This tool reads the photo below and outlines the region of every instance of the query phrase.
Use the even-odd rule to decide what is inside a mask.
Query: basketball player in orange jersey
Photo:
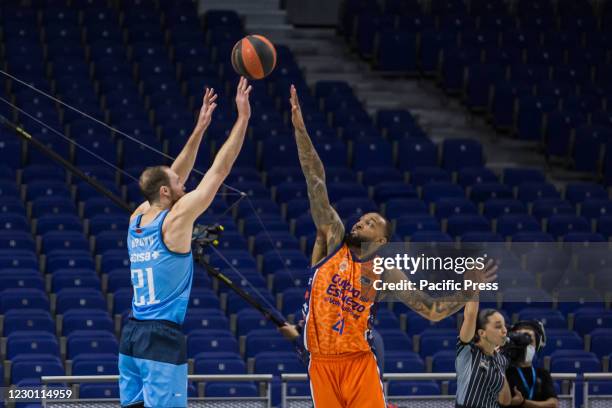
[[[386,406],[381,379],[374,354],[371,349],[371,325],[378,293],[373,287],[373,282],[380,277],[372,272],[372,259],[377,248],[389,242],[391,235],[391,224],[379,213],[370,213],[363,215],[347,235],[341,219],[330,203],[326,188],[324,167],[306,130],[296,91],[292,85],[290,92],[291,96],[292,118],[300,163],[306,180],[311,212],[318,233],[312,260],[312,274],[306,294],[302,314],[303,321],[296,325],[287,325],[280,329],[285,337],[292,338],[299,336],[308,357],[308,371],[314,408],[382,408]],[[433,298],[424,292],[412,290],[395,293],[397,298],[419,314],[432,321],[438,321],[458,311],[473,296],[475,292],[459,292],[450,296]],[[496,266],[490,263],[484,269],[470,271],[472,280],[491,283],[496,277]],[[404,273],[396,269],[385,271],[383,275],[384,282],[399,282],[406,279]],[[361,252],[363,243],[373,250],[365,254]]]

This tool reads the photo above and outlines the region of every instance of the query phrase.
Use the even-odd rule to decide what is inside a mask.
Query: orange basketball
[[[276,51],[274,45],[266,38],[260,35],[248,35],[236,43],[232,51],[231,60],[234,70],[240,75],[252,80],[264,78],[272,72],[276,64]]]

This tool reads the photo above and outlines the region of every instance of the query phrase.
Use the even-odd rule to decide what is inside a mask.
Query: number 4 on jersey
[[[345,324],[344,318],[342,318],[342,319],[335,323],[332,328],[334,332],[335,331],[337,331],[341,336],[343,333],[343,332]]]

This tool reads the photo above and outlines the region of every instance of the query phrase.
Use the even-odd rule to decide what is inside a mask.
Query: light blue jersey
[[[143,227],[139,226],[143,214],[137,216],[129,226],[127,243],[130,257],[131,279],[134,290],[134,295],[132,303],[132,311],[133,317],[139,320],[166,320],[182,324],[185,316],[189,300],[193,276],[193,257],[191,252],[182,254],[170,251],[163,242],[162,233],[162,224],[169,210],[164,210],[157,215],[155,219]]]

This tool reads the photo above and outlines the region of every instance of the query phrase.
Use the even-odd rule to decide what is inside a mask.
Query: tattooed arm
[[[291,86],[291,92],[292,122],[294,127],[299,159],[306,181],[311,212],[317,231],[317,235],[321,234],[328,254],[332,251],[342,242],[345,232],[343,223],[339,216],[330,203],[325,182],[325,174],[324,167],[314,147],[306,129],[301,111],[295,86]]]
[[[391,295],[386,294],[386,300],[397,300],[401,301],[420,315],[432,321],[439,321],[455,313],[459,310],[469,301],[478,297],[478,291],[472,290],[468,290],[458,291],[448,296],[434,297],[423,291],[415,289],[411,290],[393,291]],[[483,269],[466,272],[470,276],[471,280],[479,282],[492,282],[496,280],[497,265],[490,261]],[[383,278],[384,282],[394,283],[398,283],[404,280],[409,280],[405,274],[397,269],[390,269],[385,271]]]

